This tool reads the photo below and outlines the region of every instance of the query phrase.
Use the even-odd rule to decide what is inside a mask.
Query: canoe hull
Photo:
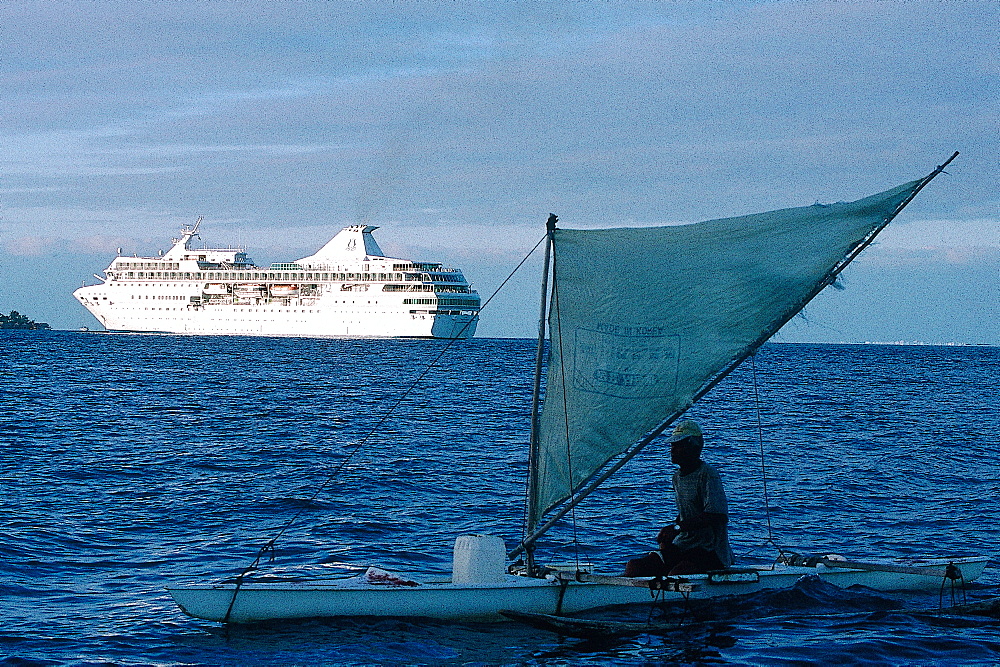
[[[242,623],[289,619],[359,616],[399,617],[424,617],[459,620],[502,620],[501,610],[546,614],[573,613],[611,605],[650,602],[654,594],[647,588],[594,583],[562,582],[557,580],[507,576],[503,581],[486,584],[429,583],[411,587],[361,584],[356,580],[327,585],[245,584],[236,593],[233,585],[168,587],[169,592],[184,612],[194,617],[212,621]],[[755,579],[713,582],[706,574],[686,577],[697,589],[688,594],[693,598],[705,598],[790,587],[802,576],[815,575],[840,587],[858,584],[882,591],[937,590],[942,586],[941,566],[951,562],[960,567],[963,581],[969,582],[981,576],[989,557],[925,561],[929,574],[860,570],[828,566],[804,567],[777,565],[770,569],[760,569]],[[666,591],[658,594],[667,600],[681,599],[682,593]]]

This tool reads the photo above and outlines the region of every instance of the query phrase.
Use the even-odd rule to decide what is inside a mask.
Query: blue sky
[[[0,3],[0,312],[15,309],[61,328],[97,325],[69,293],[106,267],[118,247],[143,255],[165,249],[181,225],[204,215],[203,238],[208,245],[244,244],[260,264],[308,255],[347,223],[379,224],[376,236],[386,252],[460,266],[485,296],[540,237],[549,211],[569,227],[672,224],[826,201],[853,200],[923,175],[957,149],[962,155],[845,275],[846,289],[823,294],[778,340],[977,342],[1000,344],[1000,103],[1000,5],[995,3],[635,2],[474,3],[470,2],[176,2]],[[533,264],[483,316],[480,336],[532,336],[538,267]]]

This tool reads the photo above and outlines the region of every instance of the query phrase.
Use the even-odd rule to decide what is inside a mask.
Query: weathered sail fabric
[[[795,208],[681,226],[598,230],[555,230],[554,235],[554,288],[549,319],[551,346],[546,393],[540,426],[537,484],[532,511],[536,518],[567,498],[611,459],[620,454],[671,415],[689,407],[698,389],[800,310],[830,271],[890,216],[922,183],[915,181],[855,202]]]

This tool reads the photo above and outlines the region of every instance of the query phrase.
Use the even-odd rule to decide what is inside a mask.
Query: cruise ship
[[[192,238],[199,238],[200,217],[194,225],[185,225],[169,250],[157,257],[117,256],[106,270],[101,284],[80,287],[73,294],[109,331],[181,333],[207,335],[253,335],[270,336],[472,338],[478,322],[480,299],[459,270],[432,263],[386,257],[372,236],[375,226],[357,225],[346,227],[314,254],[290,263],[276,263],[267,268],[257,267],[242,248],[209,249],[192,247]]]

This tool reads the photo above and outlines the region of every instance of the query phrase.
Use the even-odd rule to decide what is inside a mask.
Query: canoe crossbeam
[[[584,572],[576,572],[558,571],[551,574],[559,581],[564,581],[644,588],[656,591],[665,591],[687,593],[697,591],[701,586],[686,579],[675,577],[648,577],[636,578],[632,577],[600,575]]]

